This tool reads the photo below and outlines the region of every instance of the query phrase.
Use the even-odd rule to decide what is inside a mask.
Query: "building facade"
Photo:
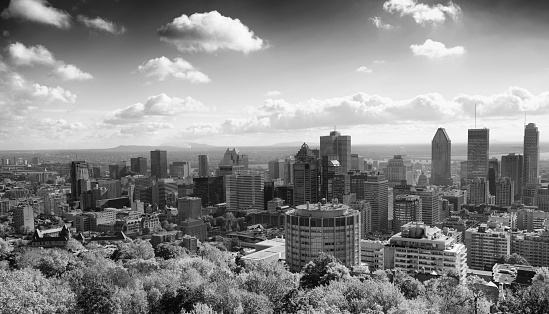
[[[472,180],[478,177],[481,178],[486,178],[488,173],[489,147],[489,129],[469,129],[468,132],[467,159],[467,179]]]
[[[152,177],[156,177],[158,179],[163,178],[167,178],[168,176],[168,171],[167,152],[162,150],[155,150],[150,152],[151,162],[151,175]]]
[[[535,184],[539,183],[539,171],[538,164],[540,156],[539,143],[539,133],[538,129],[534,123],[530,123],[525,127],[524,138],[524,169],[523,173],[524,177],[524,185],[529,184]]]
[[[444,128],[438,128],[432,141],[431,152],[431,183],[434,185],[441,185],[446,186],[452,184],[451,173],[451,141]]]
[[[337,131],[331,131],[329,136],[321,136],[320,139],[320,152],[319,150],[320,157],[325,156],[332,156],[336,155],[338,156],[337,160],[340,162],[342,169],[342,173],[347,173],[351,168],[351,136],[346,135],[342,135]]]

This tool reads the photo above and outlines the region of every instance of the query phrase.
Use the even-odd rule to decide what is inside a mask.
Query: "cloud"
[[[407,123],[438,123],[466,121],[471,119],[474,114],[474,103],[478,103],[478,115],[485,118],[503,118],[520,116],[525,108],[529,113],[540,115],[549,113],[549,92],[534,95],[525,89],[517,87],[512,87],[502,93],[486,96],[461,94],[452,99],[446,99],[438,93],[430,93],[403,100],[395,100],[382,96],[359,93],[345,97],[321,100],[312,99],[296,104],[292,104],[282,100],[267,99],[262,106],[257,107],[249,118],[227,119],[223,122],[218,124],[207,123],[193,124],[181,131],[181,136],[200,137],[227,134],[260,133],[269,133],[293,130],[302,130],[334,125],[343,126],[356,126]]]
[[[373,63],[376,64],[383,64],[388,63],[384,60],[374,60]]]
[[[233,19],[222,15],[216,11],[205,13],[196,13],[189,16],[184,14],[164,26],[160,27],[157,32],[161,40],[175,45],[180,51],[189,52],[204,51],[210,53],[220,50],[232,50],[242,52],[246,54],[265,48],[266,44],[262,39],[254,35],[252,31],[238,19]]]
[[[376,27],[376,28],[385,30],[389,30],[393,28],[393,26],[389,24],[383,23],[380,17],[374,17],[369,19]]]
[[[32,66],[36,64],[50,66],[54,68],[52,74],[63,80],[86,80],[94,78],[91,74],[84,72],[74,65],[70,64],[65,64],[65,62],[60,60],[56,60],[52,53],[46,48],[40,45],[27,47],[23,44],[17,42],[13,44],[10,44],[7,49],[10,59],[14,65],[21,66]]]
[[[277,91],[268,91],[265,95],[265,96],[270,97],[280,96],[281,94],[281,92]]]
[[[112,125],[127,124],[139,122],[148,117],[169,116],[175,116],[182,113],[208,112],[210,109],[198,101],[190,97],[183,99],[175,97],[170,97],[163,93],[161,94],[149,97],[145,103],[136,103],[125,108],[119,109],[109,113],[103,122]]]
[[[9,6],[2,12],[0,16],[5,19],[10,18],[19,18],[23,20],[26,20],[44,24],[52,25],[62,29],[68,29],[71,25],[71,17],[67,12],[54,8],[46,0],[11,0]]]
[[[459,46],[448,48],[443,43],[427,39],[424,44],[418,45],[411,45],[410,48],[415,56],[424,56],[431,59],[439,59],[447,57],[455,57],[464,55],[467,52],[463,46]]]
[[[74,131],[86,129],[86,127],[83,123],[79,122],[74,122],[70,123],[63,119],[55,120],[48,118],[39,121],[36,127],[43,130],[62,131]]]
[[[69,64],[67,65],[62,65],[57,67],[54,71],[55,75],[62,79],[63,80],[86,80],[93,79],[93,76],[90,74],[82,71],[74,65]]]
[[[2,33],[3,36],[5,37],[9,37],[10,36],[10,32],[6,30],[5,29]]]
[[[446,19],[448,17],[454,20],[457,20],[461,14],[461,8],[457,5],[450,1],[447,5],[438,4],[431,6],[427,4],[419,3],[415,0],[388,0],[383,5],[384,10],[391,13],[397,13],[401,16],[410,16],[414,19],[416,23],[421,25],[443,23]]]
[[[121,128],[118,132],[115,133],[115,136],[125,136],[146,135],[157,135],[159,132],[159,130],[166,129],[171,129],[174,127],[172,124],[163,122],[144,122],[138,123],[133,125]]]
[[[106,20],[100,17],[92,18],[87,17],[83,15],[78,15],[77,18],[78,22],[83,23],[86,27],[96,29],[102,31],[108,32],[117,35],[122,34],[126,31],[125,27],[121,25],[117,25],[116,23]]]
[[[197,70],[188,62],[181,58],[175,58],[173,61],[163,56],[162,57],[148,60],[138,67],[137,71],[147,77],[156,77],[160,82],[170,78],[186,80],[195,83],[201,83],[210,82],[209,76]]]
[[[358,72],[368,73],[369,74],[373,72],[374,71],[370,69],[365,66],[362,66],[358,68],[355,70]]]
[[[51,52],[43,46],[39,45],[35,46],[27,47],[22,43],[16,42],[17,43],[11,44],[7,47],[7,51],[11,61],[16,65],[21,66],[33,66],[34,64],[49,65],[53,65],[57,62]]]

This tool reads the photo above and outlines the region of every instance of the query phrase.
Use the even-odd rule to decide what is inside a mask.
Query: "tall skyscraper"
[[[199,177],[208,177],[210,173],[209,172],[209,156],[207,155],[199,155],[198,158],[199,159],[198,166],[199,169],[198,172]]]
[[[371,207],[372,231],[388,230],[389,210],[389,190],[388,181],[382,176],[369,175],[366,181],[363,182],[364,186],[364,200],[370,203]]]
[[[296,163],[293,165],[294,181],[294,204],[317,203],[319,200],[319,173],[315,155],[311,151],[306,143],[303,144],[298,152],[295,156]]]
[[[467,179],[470,181],[478,177],[481,178],[487,178],[488,173],[489,147],[489,129],[469,129],[468,132],[467,161]]]
[[[347,173],[351,168],[351,136],[343,135],[343,136],[337,131],[331,131],[329,136],[320,136],[320,159],[323,156],[330,156],[337,155],[338,157],[337,159],[340,163],[342,168],[342,172]]]
[[[511,153],[506,156],[502,156],[501,161],[501,172],[500,170],[501,177],[509,177],[513,183],[514,187],[514,197],[516,200],[520,200],[522,195],[523,173],[523,156],[519,154]]]
[[[143,157],[137,157],[135,158],[131,158],[130,162],[131,164],[130,168],[132,173],[136,174],[145,175],[147,174],[147,159]]]
[[[538,163],[540,155],[539,144],[539,133],[538,129],[534,123],[530,123],[525,127],[524,138],[524,173],[523,171],[524,179],[524,185],[529,184],[537,184],[539,172]]]
[[[170,176],[172,177],[185,178],[191,175],[191,173],[190,162],[182,161],[177,161],[170,164],[169,168]]]
[[[451,141],[449,137],[444,128],[438,128],[432,141],[432,150],[431,181],[432,185],[444,185],[444,186],[452,184],[451,175]]]
[[[496,182],[499,180],[500,176],[500,164],[497,158],[494,157],[489,159],[488,179],[489,183],[489,191],[492,196],[496,196]]]
[[[178,199],[178,214],[177,216],[179,221],[184,221],[190,218],[195,219],[200,219],[202,216],[202,202],[201,198],[197,197],[182,197]]]
[[[402,226],[410,222],[422,222],[422,209],[421,198],[416,195],[398,195],[394,197],[393,210],[393,222],[392,227],[394,232],[396,233],[400,232]]]
[[[163,178],[167,178],[168,176],[168,171],[167,152],[162,150],[156,150],[150,152],[151,158],[151,176],[155,177],[158,179]]]
[[[260,210],[264,210],[264,180],[263,175],[257,172],[249,171],[243,171],[238,174],[226,175],[224,178],[225,197],[227,205],[227,209],[232,211],[239,210],[250,210],[248,209]]]
[[[407,181],[408,184],[412,184],[412,177],[411,179],[412,174],[410,173],[408,176],[408,170],[401,155],[394,155],[395,158],[389,159],[387,166],[386,177],[388,181],[390,188],[397,185],[401,185],[402,181]]]
[[[71,196],[72,200],[78,200],[82,191],[80,181],[89,179],[89,173],[88,164],[84,161],[72,161],[70,166],[71,188]]]

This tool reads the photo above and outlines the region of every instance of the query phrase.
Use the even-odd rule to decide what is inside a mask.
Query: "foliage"
[[[167,260],[167,259],[171,259],[179,257],[186,255],[185,249],[183,247],[179,246],[169,243],[160,243],[155,249],[155,256]]]
[[[530,266],[528,265],[530,265],[526,259],[520,255],[516,253],[514,253],[510,255],[503,255],[498,258],[496,262],[496,263],[501,264],[522,265]]]
[[[308,289],[329,283],[331,281],[346,277],[349,277],[349,270],[334,257],[325,253],[321,253],[318,257],[308,263],[304,266],[302,271],[303,275],[300,281],[300,286],[303,288]]]
[[[154,258],[154,250],[150,242],[141,240],[135,240],[137,241],[125,242],[118,242],[116,250],[113,253],[111,257],[114,260],[139,259],[147,259]]]

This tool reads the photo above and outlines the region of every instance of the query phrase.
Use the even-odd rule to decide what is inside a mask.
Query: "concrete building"
[[[411,185],[413,184],[413,175],[412,171],[409,171],[401,155],[394,155],[394,157],[388,161],[387,167],[385,172],[385,176],[388,181],[389,187],[392,187],[396,185],[400,185],[404,181]]]
[[[179,223],[179,227],[183,232],[185,234],[190,236],[195,237],[200,241],[202,242],[206,240],[207,236],[207,225],[201,220],[202,219],[198,220],[190,218],[186,220]]]
[[[489,146],[489,129],[469,129],[468,132],[467,159],[467,179],[472,180],[476,178],[487,178],[488,172]]]
[[[394,195],[393,210],[393,217],[392,228],[395,233],[400,232],[402,226],[409,223],[414,221],[418,222],[422,222],[422,205],[421,198],[416,195]]]
[[[297,272],[310,261],[317,257],[322,252],[332,255],[348,267],[360,265],[360,237],[361,233],[360,212],[352,209],[347,205],[330,203],[322,204],[303,204],[285,213],[285,227],[286,263],[289,267],[290,271]]]
[[[264,210],[264,200],[263,202],[264,194],[264,180],[263,175],[257,172],[248,171],[237,174],[224,176],[225,198],[228,211],[245,210]]]
[[[369,175],[366,181],[363,182],[364,186],[364,200],[370,203],[371,207],[372,227],[372,231],[377,232],[384,230],[388,231],[390,226],[389,225],[389,190],[388,181],[381,175]],[[392,197],[391,199],[391,205],[392,203]]]
[[[197,197],[183,197],[178,199],[178,212],[177,217],[178,221],[183,221],[189,218],[196,219],[202,219],[202,200]]]
[[[71,198],[73,201],[77,201],[82,193],[81,182],[83,180],[89,180],[90,177],[88,165],[85,161],[72,161],[70,167],[70,172],[71,194]]]
[[[368,234],[373,231],[372,226],[372,209],[370,203],[364,200],[355,200],[350,202],[349,206],[353,209],[359,211],[361,215],[361,238],[366,239]]]
[[[549,267],[549,220],[545,220],[544,228],[529,232],[519,233],[513,236],[512,243],[512,253],[516,253],[525,258],[531,266],[538,267]]]
[[[319,150],[320,157],[325,156],[332,156],[336,155],[338,156],[337,160],[341,163],[342,170],[343,173],[347,173],[351,168],[351,136],[341,135],[340,132],[333,130],[335,131],[331,131],[329,136],[321,136],[320,139],[320,152]]]
[[[167,151],[161,150],[150,151],[151,163],[151,176],[158,179],[163,178],[168,178],[168,168],[167,155]]]
[[[354,170],[363,171],[365,170],[364,163],[364,157],[357,154],[351,154],[351,166],[350,170]]]
[[[549,212],[549,187],[547,186],[541,186],[537,191],[537,203],[538,209],[545,212]]]
[[[184,178],[189,177],[191,174],[190,162],[184,161],[180,161],[176,162],[173,162],[169,167],[169,173],[171,177]]]
[[[541,184],[532,184],[528,183],[530,184],[525,184],[522,188],[522,202],[524,205],[531,206],[538,206],[538,201],[539,191],[542,187]]]
[[[524,139],[524,169],[523,173],[524,177],[523,185],[530,184],[535,184],[539,183],[539,169],[538,165],[540,156],[539,141],[539,133],[538,129],[534,123],[530,123],[525,126]]]
[[[501,177],[503,178],[498,179],[495,185],[495,205],[502,207],[507,207],[514,203],[514,194],[515,196],[514,188],[514,184],[510,178],[506,177]]]
[[[219,176],[217,177],[207,177],[193,178],[193,195],[202,199],[202,206],[208,206],[226,202],[225,199],[224,177]]]
[[[444,128],[438,128],[432,141],[431,152],[431,184],[436,185],[441,185],[445,186],[452,185],[451,172],[451,141]]]
[[[514,205],[509,208],[509,213],[516,213],[516,225],[517,229],[521,230],[525,230],[531,232],[537,229],[544,229],[544,220],[549,220],[549,212],[540,211],[536,206]]]
[[[468,261],[467,261],[469,268],[480,270],[490,270],[501,255],[511,255],[511,234],[508,228],[505,228],[494,222],[489,222],[487,223],[483,223],[476,227],[470,228],[465,231],[465,237],[464,242],[467,248],[468,256]]]
[[[198,176],[201,177],[206,177],[210,176],[209,165],[209,156],[207,155],[199,155],[198,158]]]
[[[361,264],[367,266],[371,272],[384,269],[384,250],[386,245],[388,245],[389,241],[369,240],[362,239],[360,242],[361,258]]]
[[[138,157],[134,158],[130,158],[130,169],[133,174],[144,175],[148,174],[147,173],[147,159],[143,157]]]
[[[489,166],[487,180],[488,180],[489,190],[490,195],[495,196],[496,194],[496,182],[499,180],[500,176],[500,164],[496,157],[494,157],[489,159]]]
[[[436,227],[431,227],[419,222],[411,222],[401,227],[401,232],[396,234],[390,238],[389,243],[385,248],[384,269],[400,269],[408,273],[420,273],[437,275],[444,271],[457,271],[461,278],[465,278],[467,271],[467,256],[468,250],[465,245],[457,241],[458,232],[452,229],[446,228],[442,230]]]
[[[501,177],[509,177],[513,183],[514,187],[514,197],[516,200],[520,200],[522,195],[523,175],[523,156],[519,154],[511,153],[508,155],[501,157],[501,172],[500,170]]]
[[[32,206],[28,205],[18,206],[13,209],[13,227],[17,233],[23,227],[31,231],[35,230],[34,219],[34,214]]]
[[[315,203],[319,201],[319,171],[315,156],[306,143],[303,144],[298,152],[295,156],[295,164],[293,165],[294,183],[293,200],[294,204]]]
[[[467,203],[470,204],[477,205],[484,204],[488,204],[489,200],[489,188],[488,183],[485,177],[476,177],[470,181],[469,187],[467,195],[468,195],[468,199]]]

